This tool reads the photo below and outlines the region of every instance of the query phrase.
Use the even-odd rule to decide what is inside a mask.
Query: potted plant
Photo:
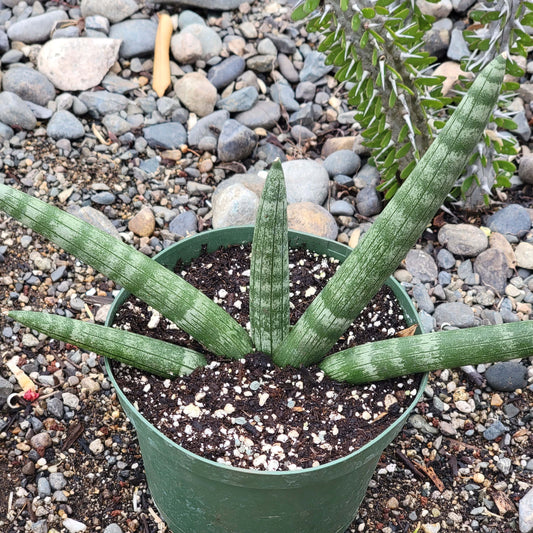
[[[316,364],[331,378],[352,383],[371,382],[410,373],[529,356],[533,348],[533,321],[397,338],[361,345],[324,357],[361,310],[386,281],[441,205],[483,132],[499,92],[506,59],[500,55],[478,77],[449,121],[407,180],[369,230],[364,240],[348,256],[294,327],[289,329],[288,242],[285,187],[281,164],[275,163],[267,178],[253,236],[250,281],[250,309],[251,335],[220,307],[167,268],[179,258],[191,259],[216,234],[224,245],[249,239],[251,229],[235,229],[222,233],[207,232],[181,242],[159,255],[157,262],[78,219],[6,185],[0,185],[0,208],[117,282],[199,341],[205,349],[223,358],[254,357],[254,350],[268,354],[278,367],[298,367]],[[150,424],[119,389],[121,403],[137,429],[153,499],[173,531],[267,532],[342,532],[353,519],[382,450],[398,432],[409,411],[373,441],[345,457],[316,467],[287,472],[254,471],[218,464],[179,447]],[[188,374],[205,364],[204,354],[130,332],[29,311],[11,311],[11,318],[53,337],[167,378]],[[289,238],[315,246],[312,237],[294,233]],[[333,253],[342,256],[338,242],[324,245]],[[124,292],[116,303],[117,307],[125,298]],[[407,314],[414,314],[405,303]],[[423,381],[416,400],[423,390]]]

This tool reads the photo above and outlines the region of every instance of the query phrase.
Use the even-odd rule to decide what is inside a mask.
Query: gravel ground
[[[0,180],[86,218],[151,256],[189,232],[250,221],[265,167],[278,155],[285,161],[293,225],[354,244],[382,207],[342,90],[312,52],[318,39],[288,21],[289,5],[284,2],[245,3],[233,11],[200,11],[195,15],[175,6],[165,6],[181,20],[208,23],[192,60],[181,55],[185,46],[175,47],[172,70],[173,85],[162,99],[149,88],[153,39],[141,42],[154,29],[154,9],[132,1],[115,2],[119,12],[92,13],[89,2],[38,4],[2,0],[0,4],[0,47],[3,82],[0,104]],[[39,400],[6,405],[7,395],[20,390],[7,365],[0,368],[0,530],[8,532],[153,532],[166,530],[147,489],[136,436],[120,407],[99,357],[48,339],[2,317],[1,362],[18,355],[21,367],[39,387]],[[423,400],[393,445],[383,455],[351,531],[410,532],[466,531],[530,533],[533,504],[533,368],[531,359],[501,365],[432,373]],[[395,274],[414,298],[427,330],[531,319],[533,298],[532,159],[529,155],[529,130],[517,134],[523,150],[513,190],[498,193],[489,212],[440,214]],[[102,322],[117,289],[114,283],[9,218],[0,215],[0,297],[2,310],[26,308]],[[124,23],[134,39],[121,49],[98,51],[111,59],[103,74],[97,65],[81,63],[94,78],[90,87],[79,87],[80,72],[69,81],[42,75],[27,83],[28,69],[50,42],[50,18],[57,7],[72,22],[84,15],[85,25],[64,23],[54,31],[71,32],[70,38],[119,36]],[[531,118],[527,89],[531,74],[521,81],[525,95],[521,102],[524,120]],[[205,110],[187,96],[200,91],[211,106]],[[193,76],[195,71],[206,72],[212,86]],[[215,109],[215,100],[234,98]],[[290,91],[275,83],[283,76]],[[5,113],[6,108],[19,114],[14,119]],[[231,211],[243,217],[231,220]],[[205,131],[200,117],[208,118]],[[35,28],[46,29],[41,38]]]

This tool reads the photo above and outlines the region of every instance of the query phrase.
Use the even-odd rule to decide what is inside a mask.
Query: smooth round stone
[[[313,101],[316,93],[316,85],[312,82],[307,81],[305,82],[300,82],[297,86],[295,90],[295,96],[297,100],[301,100],[305,102]]]
[[[356,173],[355,180],[360,188],[363,188],[367,186],[375,188],[379,184],[380,178],[380,174],[378,170],[373,165],[366,164]]]
[[[382,203],[379,194],[375,188],[368,185],[359,191],[356,196],[356,204],[357,210],[362,216],[369,217],[379,214],[382,209]]]
[[[413,288],[413,298],[416,302],[420,310],[423,310],[429,314],[432,314],[434,311],[434,305],[425,286],[422,284],[416,284]]]
[[[507,235],[515,236],[519,238],[523,237],[531,228],[531,219],[527,210],[527,209],[517,204],[512,204],[505,207],[488,218],[488,226],[492,231]]]
[[[281,110],[279,104],[276,103],[269,100],[263,100],[257,102],[252,108],[247,111],[239,113],[234,118],[250,129],[255,129],[261,127],[267,129],[274,127],[281,117]]]
[[[474,257],[478,255],[488,247],[488,237],[481,229],[473,225],[467,224],[446,224],[438,231],[438,239],[441,244],[445,245],[452,254],[468,257]]]
[[[254,87],[245,87],[232,93],[228,96],[217,101],[216,106],[217,108],[226,110],[231,113],[236,112],[241,112],[249,110],[258,100],[258,90]]]
[[[287,83],[283,82],[275,82],[270,88],[270,94],[273,101],[281,105],[289,112],[297,111],[301,108],[299,104],[294,97],[294,92],[292,88]]]
[[[287,192],[287,200],[289,204],[300,202],[311,202],[319,205],[323,204],[327,197],[329,186],[329,177],[327,172],[321,164],[313,160],[302,159],[283,162],[282,166],[285,177]]]
[[[178,22],[178,26],[181,31],[184,28],[189,25],[194,24],[206,25],[205,21],[200,15],[193,11],[189,10],[183,10],[179,15]]]
[[[109,33],[109,37],[113,39],[121,39],[122,41],[119,52],[120,57],[127,58],[131,58],[153,54],[157,29],[157,23],[151,20],[145,19],[133,19],[120,22],[111,26]]]
[[[303,67],[300,73],[300,81],[306,81],[315,82],[327,74],[333,69],[333,65],[326,65],[325,63],[326,55],[317,51],[309,52],[305,58]]]
[[[171,39],[171,49],[172,55],[179,64],[193,64],[198,60],[202,58],[203,51],[201,42],[193,33],[189,33],[179,32],[181,33],[174,34]]]
[[[125,110],[130,103],[130,100],[123,95],[119,94],[115,94],[107,91],[86,92],[79,93],[79,100],[92,115],[97,117],[119,112]],[[76,102],[74,102],[73,111],[76,112]]]
[[[407,270],[414,276],[424,282],[432,282],[436,280],[438,275],[438,268],[433,258],[427,253],[422,250],[413,249],[408,252],[405,261]]]
[[[526,156],[522,157],[518,169],[518,174],[522,182],[529,184],[533,184],[533,154],[529,154]]]
[[[449,302],[438,305],[436,308],[433,316],[438,327],[442,327],[444,325],[448,325],[460,328],[467,328],[475,325],[475,317],[472,308],[467,305],[460,302]]]
[[[496,291],[502,295],[505,291],[509,270],[506,257],[503,252],[495,248],[489,248],[480,254],[474,261],[474,272],[480,275],[481,283]]]
[[[287,157],[283,149],[268,142],[264,142],[258,145],[256,150],[255,157],[259,160],[264,161],[268,165],[269,165],[278,159],[283,162],[287,160]]]
[[[190,33],[196,37],[200,41],[202,48],[202,59],[206,61],[214,57],[219,55],[222,49],[222,42],[217,32],[204,24],[193,23],[188,25],[181,30],[181,33]]]
[[[21,128],[27,130],[32,130],[36,125],[36,117],[25,102],[16,94],[8,91],[0,92],[0,121],[11,127]]]
[[[90,206],[80,207],[76,205],[72,205],[67,208],[68,212],[104,231],[117,238],[121,238],[118,231],[109,218],[100,211]]]
[[[253,71],[263,73],[268,73],[272,71],[275,67],[277,56],[275,55],[256,55],[251,57],[246,60],[246,64],[247,68]]]
[[[330,213],[335,216],[351,216],[354,214],[355,210],[354,206],[348,202],[344,200],[337,200],[332,202],[329,208]]]
[[[67,481],[63,473],[58,472],[54,472],[49,474],[49,476],[48,480],[52,489],[55,490],[60,490],[64,488],[67,484]]]
[[[2,80],[2,86],[3,90],[12,92],[20,96],[23,100],[30,101],[41,106],[45,106],[49,101],[54,99],[56,95],[54,85],[50,82],[46,76],[31,68],[21,67],[19,68],[11,68],[4,73]]]
[[[351,150],[340,150],[333,153],[324,160],[324,166],[328,172],[331,178],[332,177],[338,174],[343,174],[351,176],[355,174],[359,170],[361,163],[360,157]]]
[[[259,203],[259,197],[249,189],[240,183],[234,183],[213,196],[212,201],[212,224],[214,229],[232,226],[239,226],[243,225],[254,224]]]
[[[87,530],[87,526],[81,522],[78,521],[71,518],[67,518],[63,520],[63,527],[70,533],[81,533],[86,531]]]
[[[40,477],[37,483],[37,490],[40,498],[44,499],[45,498],[51,495],[51,489],[50,484],[47,478],[43,476],[41,477]]]
[[[105,528],[104,533],[123,533],[122,529],[121,528],[118,524],[114,523],[112,524],[110,524]]]
[[[52,445],[52,441],[51,437],[48,432],[43,432],[35,434],[30,440],[30,445],[35,449],[45,448],[44,449],[48,448]]]
[[[245,66],[245,62],[243,58],[235,55],[232,55],[210,69],[207,75],[208,80],[218,89],[221,89],[225,87],[240,76],[244,72]]]
[[[510,392],[524,388],[527,384],[527,368],[520,363],[508,361],[509,362],[499,362],[494,364],[487,369],[485,373],[485,377],[489,386],[495,390]]]
[[[216,147],[218,135],[215,131],[221,131],[224,124],[229,118],[229,112],[226,110],[219,110],[221,111],[216,111],[200,119],[191,129],[188,134],[188,144],[192,147],[198,147],[202,141],[207,137],[214,139],[214,146]]]
[[[4,53],[9,50],[9,40],[7,35],[4,30],[0,30],[0,53]]]
[[[282,75],[288,82],[293,83],[298,83],[299,79],[299,75],[291,60],[284,53],[280,53],[277,55],[278,67]],[[313,95],[310,99],[314,98],[314,91]]]
[[[120,115],[116,114],[111,114],[103,117],[102,122],[107,129],[109,131],[118,137],[125,134],[131,130],[132,126],[127,120],[123,119]]]
[[[197,217],[194,211],[188,210],[190,211],[185,211],[176,216],[169,224],[169,231],[179,237],[185,237],[193,234],[198,231],[198,222]]]
[[[437,263],[441,268],[446,269],[452,269],[455,265],[455,259],[452,253],[443,247],[437,254]]]
[[[514,252],[515,254],[516,262],[519,267],[524,268],[529,270],[533,270],[533,244],[525,242],[519,243]]]
[[[0,122],[0,140],[7,140],[14,136],[14,130],[6,124]]]
[[[187,142],[187,134],[185,129],[181,123],[177,122],[169,122],[145,127],[143,130],[143,135],[149,146],[153,148],[176,149]]]
[[[56,22],[69,19],[68,14],[62,10],[55,10],[43,14],[27,18],[13,23],[7,30],[7,35],[11,41],[21,41],[27,44],[40,43],[47,41],[50,37],[50,34]]]
[[[416,0],[416,4],[423,14],[434,16],[437,20],[442,19],[448,16],[451,12],[453,10],[453,6],[451,0],[441,0],[437,3],[424,0]]]
[[[529,532],[533,531],[533,487],[524,495],[520,501],[519,506],[519,528],[520,532]]]
[[[102,15],[91,15],[85,18],[85,27],[86,31],[91,30],[107,35],[109,33],[110,25],[110,20]],[[113,22],[120,22],[118,20]]]
[[[208,115],[214,111],[215,104],[217,100],[217,90],[205,76],[199,72],[192,72],[186,74],[175,82],[174,87],[176,95],[183,105],[190,111],[201,117]]]
[[[291,135],[295,141],[296,141],[300,144],[308,140],[316,139],[315,133],[308,128],[301,125],[297,124],[291,128]]]
[[[272,33],[267,33],[266,36],[275,46],[276,50],[281,53],[290,55],[294,54],[297,50],[296,44],[292,38],[284,34]]]
[[[139,10],[140,6],[135,0],[82,0],[80,6],[82,16],[86,18],[96,15],[100,15],[106,18],[112,23],[117,23],[129,17],[134,13]]]
[[[311,202],[290,203],[287,208],[288,224],[289,229],[309,233],[332,240],[335,240],[338,234],[338,227],[336,222],[332,215],[321,206]]]
[[[115,195],[112,193],[108,191],[102,191],[91,196],[91,201],[99,205],[110,205],[114,203],[116,199]]]
[[[218,143],[218,157],[222,162],[243,160],[251,154],[256,146],[257,138],[256,134],[250,129],[233,119],[229,119],[225,123],[219,136]]]
[[[128,229],[138,236],[143,237],[151,236],[155,229],[155,222],[156,224],[154,213],[150,207],[145,207],[138,212],[128,223]]]
[[[77,139],[82,137],[86,134],[83,125],[78,118],[69,111],[65,110],[61,110],[54,113],[47,126],[47,135],[54,139]]]

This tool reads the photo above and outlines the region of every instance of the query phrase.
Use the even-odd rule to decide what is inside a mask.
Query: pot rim
[[[317,472],[351,459],[360,454],[364,455],[368,449],[374,447],[383,436],[403,426],[411,412],[420,400],[427,384],[429,372],[422,374],[417,394],[401,416],[369,442],[347,455],[314,467],[302,468],[296,470],[264,471],[250,469],[224,464],[205,458],[190,451],[178,444],[163,433],[146,419],[142,413],[132,404],[115,380],[111,367],[109,358],[105,358],[105,367],[109,378],[119,397],[121,403],[125,403],[129,409],[136,412],[140,419],[155,432],[169,445],[184,453],[191,458],[198,460],[210,466],[216,466],[229,471],[265,477],[291,476],[304,473]],[[164,259],[169,250],[193,239],[206,242],[218,234],[231,233],[235,244],[250,242],[254,226],[234,226],[230,227],[210,230],[189,236],[175,243],[156,254],[153,259],[165,264]],[[341,250],[351,251],[352,249],[341,243],[311,234],[293,230],[289,230],[289,238],[300,239],[303,243],[321,240],[327,243],[329,250],[325,253],[330,253],[329,247],[333,247],[332,255]],[[106,318],[105,326],[111,326],[118,307],[119,307],[130,293],[122,288],[115,298]],[[416,318],[421,328],[417,313],[411,301],[401,284],[391,276],[385,283],[392,288],[404,292],[411,309],[405,309],[403,303],[401,304],[405,311],[409,311],[409,315]]]

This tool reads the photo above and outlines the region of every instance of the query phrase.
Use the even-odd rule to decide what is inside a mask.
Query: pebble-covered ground
[[[355,245],[382,208],[376,172],[367,163],[368,156],[345,99],[346,93],[316,50],[318,38],[290,20],[291,1],[244,2],[237,0],[203,0],[203,9],[183,6],[179,0],[158,7],[135,0],[28,1],[0,0],[0,180],[90,221],[150,256],[191,232],[253,222],[267,167],[278,156],[285,162],[291,226]],[[7,397],[20,389],[6,364],[0,368],[0,530],[8,533],[153,532],[166,530],[147,489],[139,449],[132,427],[125,418],[98,356],[52,341],[3,317],[0,349],[3,364],[17,355],[20,366],[38,386],[39,398],[33,404],[17,398],[8,406]],[[533,367],[530,359],[465,370],[456,369],[433,373],[423,399],[395,443],[383,455],[351,531],[418,532],[465,531],[530,533],[533,529]],[[533,158],[529,153],[533,62],[529,62],[513,109],[518,110],[516,135],[522,147],[513,189],[496,194],[491,209],[474,215],[462,212],[437,217],[394,275],[413,296],[426,330],[508,322],[531,318],[533,298]],[[34,309],[102,323],[117,288],[113,283],[8,217],[0,216],[0,297],[2,309]],[[443,0],[433,5],[440,22],[431,42],[442,62],[457,62],[463,46],[453,24],[464,23],[472,2]],[[171,86],[161,98],[151,89],[153,48],[159,7],[171,13],[175,29],[171,43]]]

